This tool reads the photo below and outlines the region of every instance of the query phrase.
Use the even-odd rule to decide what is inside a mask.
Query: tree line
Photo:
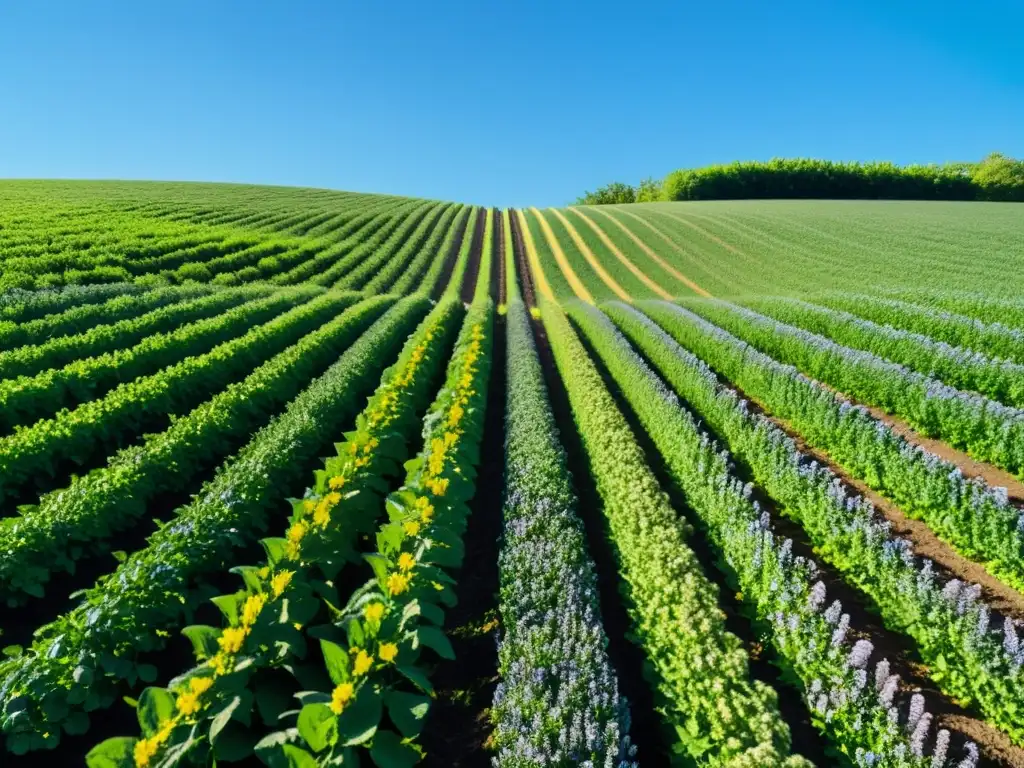
[[[578,198],[576,204],[588,205],[687,200],[758,199],[869,199],[1024,201],[1024,161],[993,152],[980,162],[900,166],[889,162],[852,163],[800,158],[718,164],[696,169],[681,169],[670,172],[660,183],[651,177],[635,186],[620,182],[613,182]]]

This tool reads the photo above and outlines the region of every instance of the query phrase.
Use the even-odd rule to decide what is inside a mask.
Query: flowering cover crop
[[[500,555],[501,587],[500,605],[504,629],[499,651],[499,671],[503,679],[496,691],[491,715],[496,725],[495,764],[501,768],[526,768],[530,766],[574,766],[588,761],[595,766],[629,765],[628,708],[619,693],[615,674],[605,650],[607,642],[600,616],[595,568],[589,555],[553,416],[546,399],[540,363],[533,343],[529,316],[523,302],[515,297],[508,305],[507,324],[508,393],[507,397],[504,523],[504,546]]]
[[[914,556],[910,540],[894,536],[865,499],[847,494],[838,478],[827,467],[804,461],[793,440],[766,418],[749,411],[747,402],[719,384],[711,370],[638,312],[622,304],[609,306],[610,314],[632,340],[651,359],[686,402],[724,438],[732,451],[750,466],[758,483],[807,531],[819,554],[843,572],[874,600],[887,624],[913,637],[924,660],[936,670],[931,678],[958,700],[977,703],[991,721],[1010,733],[1017,742],[1024,740],[1024,730],[1016,713],[1024,711],[1024,655],[1012,620],[990,629],[991,608],[978,598],[982,588],[952,579],[942,583],[935,578],[933,561]]]
[[[793,425],[810,444],[821,448],[854,475],[900,504],[908,514],[918,517],[966,555],[983,561],[990,570],[1019,588],[1024,587],[1024,515],[1010,502],[1004,489],[990,487],[980,480],[966,478],[959,468],[909,443],[868,413],[802,375],[795,367],[779,363],[755,348],[679,306],[660,302],[644,303],[641,307],[665,329],[673,338],[773,412]]]
[[[555,355],[603,504],[623,577],[630,590],[635,635],[657,673],[657,690],[667,700],[665,718],[679,738],[682,751],[695,759],[718,765],[805,765],[804,759],[789,755],[789,731],[778,711],[776,694],[764,684],[750,679],[746,655],[738,638],[726,630],[716,587],[707,579],[687,542],[688,527],[672,508],[645,463],[642,452],[579,340],[558,308],[548,303],[542,310]]]
[[[770,627],[770,640],[801,682],[807,702],[821,727],[841,752],[863,764],[928,765],[924,756],[932,736],[932,716],[924,711],[924,698],[916,694],[903,714],[894,701],[897,681],[891,680],[886,659],[875,663],[875,685],[870,684],[867,667],[874,650],[870,641],[847,642],[850,621],[838,601],[825,609],[826,592],[814,562],[792,554],[790,540],[780,542],[773,532],[768,514],[749,500],[749,490],[732,477],[727,455],[699,429],[692,416],[681,408],[676,397],[631,348],[611,322],[597,309],[574,305],[572,312],[666,461],[689,502],[734,573],[745,599],[753,602],[760,618]],[[948,743],[949,735],[940,731],[934,736],[935,744]]]

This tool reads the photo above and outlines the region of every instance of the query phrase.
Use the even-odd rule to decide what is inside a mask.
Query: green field
[[[0,181],[0,646],[0,722],[7,765],[174,766],[610,766],[1024,766],[1024,304],[1015,278],[1024,264],[1024,216],[1016,203],[786,200],[652,203],[520,210],[328,190],[186,183]]]

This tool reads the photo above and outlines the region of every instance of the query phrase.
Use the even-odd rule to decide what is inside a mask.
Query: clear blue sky
[[[1024,157],[1024,5],[1016,0],[799,2],[795,0],[549,3],[413,2],[332,2],[46,0],[2,3],[0,18],[0,177],[124,178],[238,181],[386,192],[496,205],[564,204],[587,188],[714,162],[789,156],[918,162],[977,159],[993,149]]]

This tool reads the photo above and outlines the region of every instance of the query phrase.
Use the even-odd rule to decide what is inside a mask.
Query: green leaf
[[[430,707],[430,699],[425,696],[399,691],[389,691],[385,696],[385,704],[392,720],[405,738],[411,738],[417,736],[422,730],[424,722]]]
[[[133,752],[137,739],[130,737],[116,737],[105,740],[91,749],[86,756],[86,763],[89,768],[128,768],[134,765]]]
[[[233,594],[217,596],[211,599],[231,625],[237,625],[239,622],[239,609],[246,596],[244,592],[238,592]]]
[[[87,714],[81,711],[77,711],[71,713],[63,723],[63,727],[66,733],[73,736],[85,734],[90,729],[90,722]]]
[[[158,671],[157,667],[151,664],[144,664],[137,664],[136,671],[140,680],[146,683],[150,683],[156,680],[158,676]]]
[[[305,705],[300,712],[297,723],[299,733],[314,752],[320,752],[338,739],[338,719],[331,710],[329,704],[317,703]]]
[[[184,628],[182,632],[192,643],[195,655],[198,660],[204,660],[215,656],[219,650],[218,639],[221,630],[207,625],[191,625]]]
[[[221,709],[213,719],[210,727],[209,736],[211,744],[215,743],[218,736],[230,720],[233,714],[242,703],[242,696],[236,695],[225,707]]]
[[[451,660],[455,660],[455,653],[448,638],[441,629],[431,626],[421,626],[416,631],[415,635],[417,643],[432,649],[445,659]]]
[[[419,763],[421,757],[419,753],[409,745],[403,744],[400,738],[391,731],[381,731],[376,736],[370,751],[371,757],[378,768],[412,768]]]
[[[433,689],[429,679],[425,672],[421,668],[411,665],[398,665],[396,669],[419,688],[428,694],[433,693]]]
[[[23,653],[23,647],[19,645],[10,645],[3,648],[2,652],[4,656],[13,658],[19,656]]]
[[[382,699],[379,693],[368,685],[362,685],[355,699],[337,719],[339,739],[343,746],[352,746],[362,744],[374,737],[383,715],[383,706]]]
[[[386,558],[375,553],[364,554],[364,558],[370,565],[382,589],[386,589],[386,583],[388,575],[388,564]]]
[[[173,717],[175,710],[174,697],[167,689],[158,687],[147,687],[140,696],[137,711],[138,720],[143,734],[148,737],[157,732],[165,721]]]
[[[321,648],[329,676],[335,685],[348,681],[349,677],[349,667],[350,659],[349,654],[345,649],[333,642],[321,639]]]
[[[287,543],[286,539],[278,537],[269,537],[261,540],[260,542],[266,552],[270,567],[273,569],[284,557]]]
[[[118,550],[111,552],[111,554],[117,562],[122,563],[126,561],[128,556],[126,551],[122,550]]]

